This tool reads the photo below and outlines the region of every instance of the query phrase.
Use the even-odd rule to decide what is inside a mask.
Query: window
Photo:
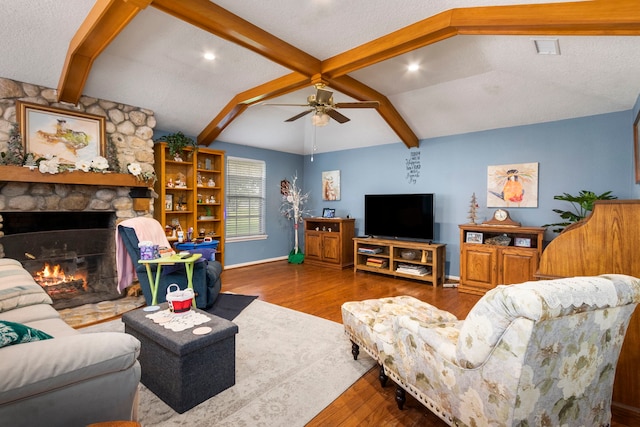
[[[228,241],[257,239],[266,238],[265,231],[265,194],[266,166],[264,161],[231,157],[227,157],[227,174],[226,183],[227,187],[226,204],[226,236]]]

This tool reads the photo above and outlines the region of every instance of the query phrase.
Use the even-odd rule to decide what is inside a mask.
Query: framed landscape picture
[[[19,101],[16,104],[16,113],[25,148],[25,154],[32,153],[35,159],[50,156],[57,156],[60,163],[72,165],[79,161],[91,162],[97,156],[105,156],[105,117]]]

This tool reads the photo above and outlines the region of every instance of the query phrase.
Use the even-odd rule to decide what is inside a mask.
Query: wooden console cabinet
[[[327,267],[341,269],[352,265],[353,261],[353,249],[352,240],[354,236],[355,228],[355,219],[351,218],[304,218],[305,247],[305,263],[325,266]]]
[[[354,272],[359,270],[430,282],[434,286],[443,285],[445,278],[445,244],[435,244],[387,239],[369,238],[354,238]]]
[[[543,247],[543,239],[545,228],[539,227],[513,227],[486,225],[465,224],[460,226],[460,276],[459,291],[478,295],[483,295],[489,290],[500,284],[514,284],[534,280]],[[500,236],[505,236],[509,241],[508,245],[487,244],[487,240]]]

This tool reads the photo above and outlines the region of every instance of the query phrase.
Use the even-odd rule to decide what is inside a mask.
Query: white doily
[[[164,327],[173,331],[179,332],[207,322],[211,320],[211,318],[203,314],[191,310],[182,314],[175,314],[168,309],[161,311],[146,315],[147,318]]]

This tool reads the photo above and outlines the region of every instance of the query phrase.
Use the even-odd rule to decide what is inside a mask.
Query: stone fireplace
[[[156,124],[153,111],[112,101],[82,96],[76,105],[58,102],[56,90],[0,77],[0,153],[7,150],[10,133],[17,122],[16,100],[105,117],[104,157],[109,160],[109,173],[73,171],[51,174],[0,161],[0,256],[18,259],[35,277],[48,286],[56,308],[70,307],[120,297],[116,289],[115,246],[115,226],[121,220],[142,215],[153,216],[151,200],[132,197],[131,189],[144,189],[153,183],[142,183],[128,173],[127,164],[138,162],[145,173],[153,172],[153,129]],[[57,266],[58,281],[49,275]]]
[[[150,215],[150,202],[145,212],[133,212],[133,200],[129,195],[130,187],[104,187],[76,185],[8,182],[0,187],[0,194],[4,197],[7,206],[20,207],[24,209],[5,209],[0,214],[0,226],[2,230],[0,238],[0,256],[12,258],[20,261],[38,283],[42,285],[52,298],[56,309],[61,309],[116,299],[122,296],[117,290],[117,273],[115,263],[115,226],[119,219],[132,217],[138,213]],[[47,207],[40,211],[36,207]]]

